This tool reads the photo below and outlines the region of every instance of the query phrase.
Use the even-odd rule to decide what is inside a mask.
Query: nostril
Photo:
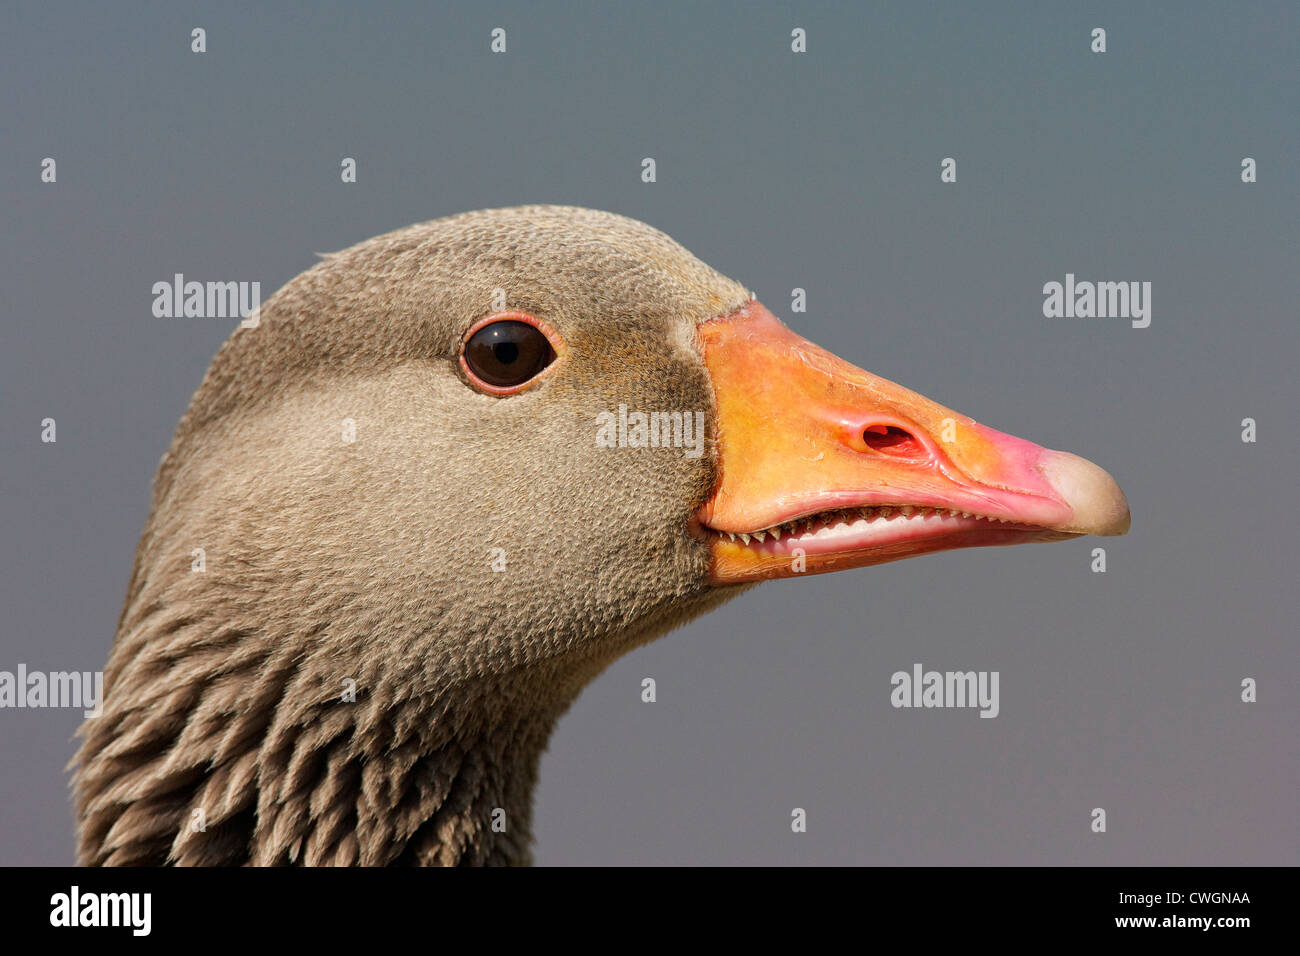
[[[894,426],[880,425],[870,425],[863,431],[863,440],[868,447],[878,452],[899,457],[912,458],[921,458],[927,455],[925,445],[906,430]]]

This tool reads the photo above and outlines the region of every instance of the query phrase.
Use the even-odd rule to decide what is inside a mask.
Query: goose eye
[[[541,372],[555,360],[556,353],[545,333],[534,324],[517,320],[500,320],[487,323],[472,334],[464,345],[462,360],[467,372],[480,384],[493,391],[509,390],[524,384]]]

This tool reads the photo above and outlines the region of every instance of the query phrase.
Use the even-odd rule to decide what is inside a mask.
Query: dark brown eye
[[[471,335],[464,345],[463,364],[469,374],[480,384],[492,391],[508,391],[524,384],[541,372],[555,360],[556,353],[547,336],[540,328],[530,322],[512,319],[502,319],[484,324]]]

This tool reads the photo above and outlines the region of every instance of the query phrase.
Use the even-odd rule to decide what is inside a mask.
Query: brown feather
[[[685,528],[716,482],[714,450],[695,460],[674,450],[597,448],[594,416],[618,409],[713,412],[713,396],[694,338],[695,324],[744,304],[749,294],[643,223],[581,208],[536,206],[471,213],[403,229],[326,257],[264,303],[258,327],[238,330],[216,355],[162,462],[106,674],[104,713],[84,724],[74,783],[79,813],[79,859],[84,864],[302,865],[511,864],[530,860],[531,793],[550,730],[583,687],[618,656],[737,593],[706,587],[707,553]],[[565,365],[536,387],[506,399],[469,387],[456,361],[462,336],[491,306],[495,289],[505,289],[508,306],[544,317],[567,341]],[[356,442],[341,441],[342,420],[356,421]],[[506,571],[491,570],[492,548],[505,550]],[[206,572],[190,570],[195,548],[206,551]],[[356,682],[356,702],[342,700],[346,678]],[[497,809],[505,810],[505,832],[492,828]]]

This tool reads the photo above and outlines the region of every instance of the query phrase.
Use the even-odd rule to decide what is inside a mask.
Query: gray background
[[[179,271],[200,279],[260,279],[266,296],[325,252],[416,221],[486,206],[563,201],[641,217],[751,288],[794,328],[842,356],[1008,432],[1094,459],[1117,476],[1133,504],[1133,533],[1107,542],[1109,573],[1089,572],[1091,541],[945,554],[871,569],[768,584],[614,665],[564,718],[543,761],[535,822],[538,863],[1291,864],[1297,862],[1296,452],[1298,59],[1295,4],[1017,5],[988,9],[905,4],[619,4],[5,5],[0,15],[3,345],[0,355],[4,553],[0,669],[100,669],[107,655],[158,458],[230,322],[152,318],[150,285]],[[71,863],[74,831],[65,774],[78,712],[0,710],[0,863]],[[912,666],[1001,671],[1001,715],[891,709],[889,675]],[[1082,279],[1152,281],[1153,324],[1043,318],[1041,286],[1070,272]],[[507,27],[509,54],[488,53],[489,29]],[[341,157],[358,158],[359,183],[339,183]],[[808,314],[789,315],[792,287],[808,289]],[[58,159],[58,185],[38,182],[42,157]],[[1108,29],[1109,53],[1089,53],[1091,27]],[[1239,702],[1239,681],[1258,678],[1260,703]],[[809,53],[789,52],[791,27],[808,29]],[[1259,183],[1239,182],[1241,157],[1258,159]],[[958,158],[958,184],[938,182],[944,156]],[[659,703],[640,703],[641,677],[657,678]],[[189,30],[207,28],[208,53],[189,53]],[[1110,832],[1091,834],[1089,811],[1106,807]],[[641,157],[657,158],[659,182],[640,183]],[[1259,420],[1259,444],[1239,441],[1244,416]],[[808,833],[789,832],[793,806],[808,809]],[[57,445],[38,440],[43,417],[58,419]]]

